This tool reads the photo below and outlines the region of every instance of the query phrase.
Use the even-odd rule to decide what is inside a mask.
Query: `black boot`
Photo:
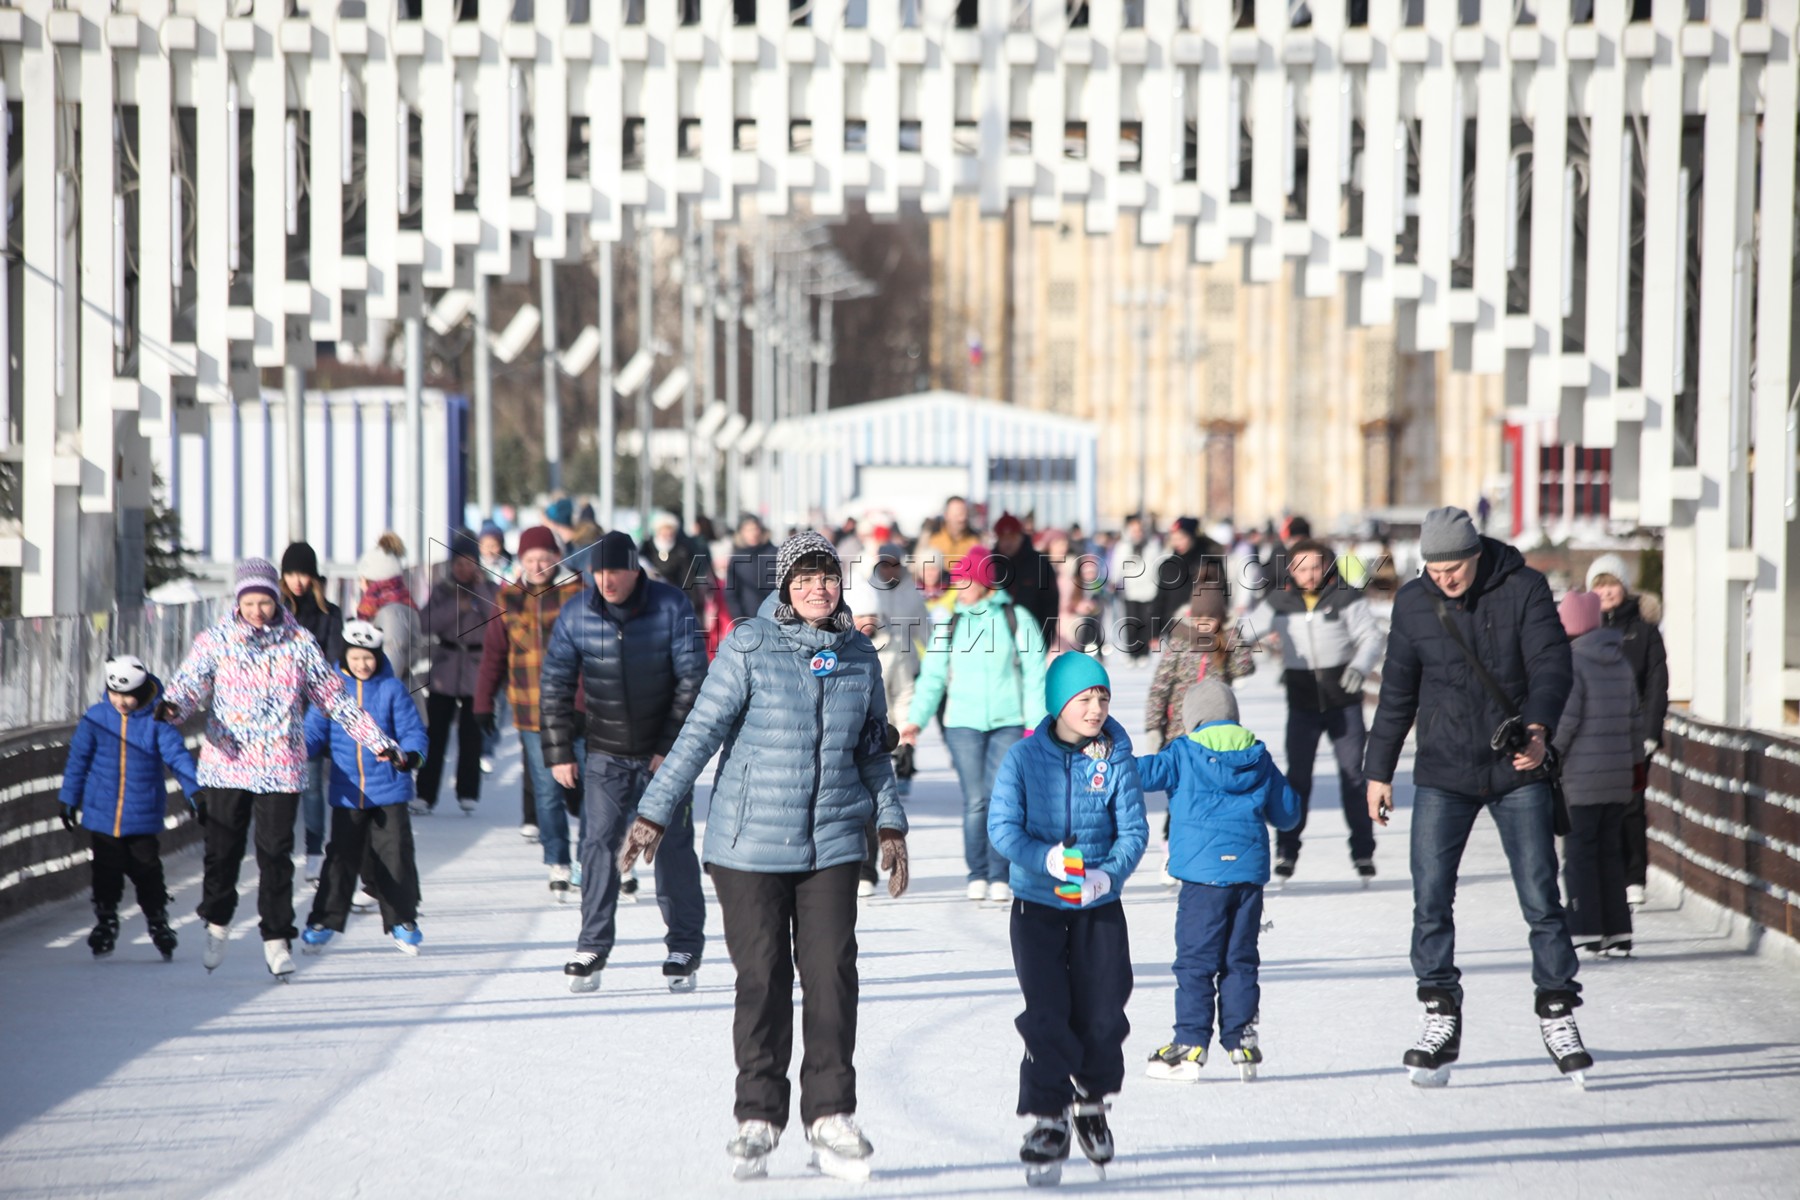
[[[172,961],[173,954],[178,944],[178,939],[168,920],[167,905],[168,897],[165,896],[163,903],[144,910],[150,936],[153,944],[165,961]]]
[[[1458,1059],[1460,1050],[1461,1016],[1459,1003],[1451,992],[1436,988],[1419,988],[1418,997],[1425,1005],[1424,1025],[1418,1041],[1404,1054],[1404,1064],[1412,1074],[1415,1083],[1425,1086],[1441,1086],[1448,1078],[1448,1067]]]
[[[1540,1030],[1547,1050],[1563,1075],[1576,1075],[1579,1081],[1580,1073],[1593,1066],[1593,1059],[1585,1048],[1572,1012],[1581,1002],[1579,996],[1574,992],[1554,991],[1540,993],[1536,1000],[1536,1012],[1540,1021]]]
[[[87,942],[94,956],[100,958],[111,954],[115,948],[120,926],[116,907],[96,904],[94,909],[97,920],[95,927],[88,937]]]

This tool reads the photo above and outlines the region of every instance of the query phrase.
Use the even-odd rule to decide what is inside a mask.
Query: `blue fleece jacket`
[[[331,764],[327,794],[331,806],[349,808],[376,807],[407,803],[414,793],[411,777],[377,758],[315,705],[307,712],[305,728],[308,757],[330,748]],[[358,680],[340,665],[338,671],[347,694],[360,705],[384,734],[398,743],[403,753],[425,755],[428,736],[407,686],[395,675],[385,654],[379,654],[377,671],[368,681]]]
[[[1095,904],[1115,902],[1146,849],[1148,832],[1144,801],[1126,730],[1110,717],[1091,752],[1072,749],[1053,738],[1054,717],[1040,720],[1034,735],[1017,743],[1008,753],[999,770],[989,805],[988,830],[993,845],[1010,861],[1010,886],[1015,895],[1029,902],[1056,907],[1070,907],[1054,893],[1059,881],[1045,869],[1050,848],[1073,844],[1081,849],[1087,868],[1104,870],[1112,880],[1112,891]]]
[[[59,798],[65,807],[78,810],[83,828],[114,837],[159,833],[165,828],[166,800],[165,769],[173,773],[190,799],[198,789],[194,762],[177,727],[154,721],[153,713],[161,692],[161,683],[152,676],[151,700],[129,715],[121,715],[104,696],[83,715],[72,734]]]
[[[1156,755],[1139,757],[1135,762],[1145,790],[1170,793],[1170,839],[1168,872],[1184,882],[1216,885],[1243,883],[1266,884],[1271,876],[1268,824],[1285,831],[1299,824],[1301,804],[1263,743],[1239,724],[1221,721],[1204,724],[1185,737],[1174,739]]]

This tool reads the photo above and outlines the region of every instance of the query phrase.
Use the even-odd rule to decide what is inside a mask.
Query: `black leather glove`
[[[66,830],[74,831],[80,829],[80,814],[82,809],[78,806],[73,807],[63,806],[60,812],[61,823]]]
[[[485,736],[492,737],[497,737],[499,732],[496,715],[491,713],[478,714],[478,721]]]
[[[405,756],[405,763],[400,769],[408,773],[418,771],[424,760],[424,756],[417,751],[408,751]]]
[[[912,779],[916,773],[915,758],[915,748],[911,745],[900,745],[893,753],[894,768],[897,779]]]
[[[154,719],[159,722],[173,724],[178,722],[178,711],[173,703],[165,700],[159,703],[154,712]]]
[[[573,817],[581,816],[583,791],[581,787],[574,788],[560,788],[565,808],[568,814]]]

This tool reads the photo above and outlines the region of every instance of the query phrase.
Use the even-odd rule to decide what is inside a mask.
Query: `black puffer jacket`
[[[1158,589],[1158,596],[1154,611],[1158,636],[1166,636],[1167,632],[1184,614],[1192,599],[1196,586],[1202,582],[1223,584],[1227,599],[1231,594],[1228,562],[1224,549],[1208,537],[1199,536],[1186,553],[1171,552],[1156,566],[1155,573]]]
[[[645,538],[638,547],[641,564],[659,580],[677,588],[686,594],[696,615],[702,615],[708,602],[714,594],[714,580],[708,549],[697,540],[683,535],[678,535],[674,543],[666,553],[657,546],[653,538]]]
[[[1419,717],[1414,785],[1483,797],[1501,795],[1535,780],[1511,767],[1511,754],[1491,749],[1490,738],[1507,714],[1488,694],[1462,652],[1439,622],[1432,600],[1442,601],[1466,642],[1530,724],[1542,725],[1552,737],[1573,685],[1571,651],[1544,575],[1528,567],[1516,548],[1484,537],[1476,581],[1462,597],[1447,600],[1427,574],[1405,583],[1396,596],[1383,671],[1379,704],[1366,745],[1365,772],[1370,781],[1391,782],[1408,732]]]
[[[636,759],[669,753],[705,679],[707,663],[703,640],[691,604],[680,590],[640,574],[638,586],[623,605],[608,605],[596,587],[588,588],[580,601],[566,605],[558,618],[545,653],[540,675],[541,733],[544,760],[551,766],[574,762],[576,680],[580,678],[586,691],[585,736],[587,750]]]
[[[1657,625],[1643,614],[1639,597],[1627,596],[1619,608],[1602,615],[1605,627],[1619,630],[1622,636],[1622,654],[1632,668],[1641,706],[1645,737],[1661,745],[1663,738],[1663,728],[1669,705],[1669,678],[1665,646]]]
[[[1022,544],[1017,554],[1009,556],[995,549],[993,559],[996,572],[996,586],[1005,589],[1019,607],[1024,609],[1047,641],[1054,634],[1061,604],[1060,582],[1054,568],[1046,556],[1027,542]]]
[[[327,663],[335,668],[341,664],[345,646],[342,636],[343,617],[339,605],[326,601],[322,609],[310,590],[294,598],[291,608],[295,622],[313,635]]]

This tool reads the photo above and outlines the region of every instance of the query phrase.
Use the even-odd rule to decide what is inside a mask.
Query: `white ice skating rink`
[[[929,735],[911,805],[913,889],[902,901],[871,900],[861,918],[860,1116],[876,1148],[874,1181],[859,1187],[810,1173],[797,1115],[763,1183],[730,1181],[732,977],[710,895],[707,956],[696,995],[671,996],[660,979],[662,925],[650,896],[621,910],[621,940],[598,994],[570,995],[560,969],[577,931],[577,910],[550,905],[537,849],[518,838],[517,745],[511,734],[478,816],[441,813],[418,823],[426,941],[419,959],[400,956],[365,915],[322,958],[301,957],[291,986],[272,983],[258,953],[252,859],[229,957],[212,978],[199,965],[197,853],[171,861],[182,945],[172,965],[160,963],[133,908],[118,953],[96,964],[82,941],[91,922],[85,900],[63,903],[0,926],[0,1195],[26,1197],[420,1197],[981,1196],[1023,1193],[1014,1102],[1020,1048],[1005,909],[965,901],[957,792],[941,743]],[[1217,1059],[1197,1086],[1149,1082],[1137,1072],[1170,1031],[1173,894],[1158,887],[1155,852],[1125,889],[1137,975],[1126,1084],[1111,1114],[1120,1153],[1105,1185],[1079,1160],[1067,1169],[1063,1190],[1127,1195],[1794,1196],[1800,1193],[1800,972],[1786,960],[1741,954],[1717,927],[1665,898],[1639,916],[1637,959],[1583,964],[1582,1030],[1598,1061],[1586,1093],[1558,1077],[1536,1034],[1525,934],[1491,822],[1481,821],[1462,873],[1459,958],[1468,994],[1463,1059],[1447,1090],[1414,1090],[1398,1064],[1419,1026],[1408,959],[1407,779],[1394,825],[1379,836],[1381,878],[1365,893],[1352,876],[1327,752],[1298,880],[1271,900],[1262,949],[1264,1077],[1250,1086]],[[1267,661],[1244,688],[1246,722],[1279,748],[1284,710]],[[1119,717],[1137,730],[1149,671],[1115,667]]]

